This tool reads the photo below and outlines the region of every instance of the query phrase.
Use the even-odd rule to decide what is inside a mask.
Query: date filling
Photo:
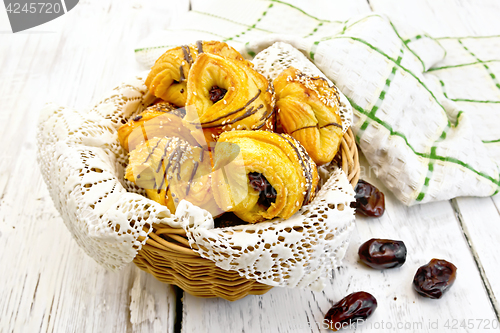
[[[259,197],[258,204],[264,206],[266,209],[270,207],[272,203],[275,203],[277,195],[277,192],[263,175],[262,173],[252,172],[248,174],[250,186],[255,190],[259,192]]]
[[[227,92],[228,91],[215,85],[210,88],[209,93],[210,99],[214,104],[223,99],[225,95]]]

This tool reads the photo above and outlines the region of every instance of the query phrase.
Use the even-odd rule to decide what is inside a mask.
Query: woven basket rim
[[[143,237],[138,240],[146,242],[138,252],[134,262],[138,267],[154,276],[161,281],[176,285],[192,295],[199,297],[220,297],[232,301],[242,298],[249,294],[258,295],[263,294],[273,287],[265,285],[253,280],[249,280],[241,276],[235,271],[226,271],[216,266],[214,262],[201,257],[189,244],[185,231],[181,228],[168,227],[164,225],[153,224],[149,237]],[[340,148],[341,162],[339,166],[346,174],[349,181],[354,188],[358,182],[360,174],[359,157],[354,135],[350,127],[343,135]]]

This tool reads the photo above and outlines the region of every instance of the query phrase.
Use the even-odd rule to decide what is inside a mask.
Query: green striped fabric
[[[149,66],[165,51],[173,46],[204,40],[224,40],[250,58],[276,41],[288,42],[306,54],[339,88],[348,98],[354,111],[353,130],[359,145],[375,173],[401,201],[408,205],[452,198],[459,196],[489,196],[497,193],[500,188],[500,99],[500,36],[480,37],[436,38],[391,21],[383,15],[374,13],[366,16],[353,18],[345,22],[321,19],[310,13],[318,12],[316,8],[299,8],[284,1],[272,0],[243,0],[228,2],[211,0],[196,2],[179,26],[153,35],[136,52],[137,61]]]

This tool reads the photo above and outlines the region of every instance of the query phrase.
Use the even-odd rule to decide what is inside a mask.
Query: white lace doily
[[[345,254],[351,233],[354,228],[354,209],[349,206],[354,197],[354,191],[343,171],[337,168],[309,205],[303,207],[289,219],[285,220],[280,218],[267,222],[231,227],[214,229],[214,221],[207,212],[185,201],[178,206],[176,214],[181,221],[191,221],[184,225],[191,246],[196,244],[198,248],[197,252],[203,257],[214,261],[217,266],[226,270],[236,270],[241,275],[268,285],[290,287],[309,287],[314,290],[323,290],[325,280],[334,268],[339,266]]]
[[[132,261],[142,244],[137,238],[147,235],[153,222],[163,221],[175,227],[179,227],[166,207],[133,192],[142,192],[138,188],[124,182],[123,173],[127,154],[118,143],[117,129],[125,120],[143,109],[151,100],[144,83],[145,76],[141,76],[119,86],[112,90],[100,103],[90,110],[79,111],[50,104],[45,107],[41,113],[37,137],[38,145],[38,162],[52,198],[66,225],[77,242],[86,253],[102,265],[110,269],[117,269]]]
[[[333,85],[339,94],[340,103],[339,108],[339,114],[342,120],[342,125],[343,133],[345,133],[352,123],[353,113],[350,103],[342,92],[334,85],[332,81],[327,78],[305,55],[288,43],[280,42],[276,42],[271,46],[258,53],[252,61],[256,70],[265,76],[270,80],[274,80],[282,71],[292,66],[298,69],[304,73],[311,76],[318,76],[324,78],[332,87]]]
[[[146,236],[151,230],[152,223],[163,223],[175,228],[184,228],[187,232],[190,244],[197,243],[200,255],[213,261],[221,268],[237,270],[240,275],[267,284],[277,286],[321,288],[328,273],[339,264],[345,253],[354,223],[354,211],[349,205],[354,199],[354,192],[344,173],[340,170],[335,170],[312,203],[304,207],[287,221],[277,220],[257,224],[219,229],[213,229],[213,221],[208,212],[182,200],[173,216],[167,208],[139,194],[141,190],[122,178],[126,161],[126,153],[118,143],[117,128],[128,119],[142,111],[153,99],[147,92],[143,75],[113,89],[99,104],[89,110],[77,110],[51,105],[45,107],[39,120],[38,143],[38,161],[52,198],[65,223],[79,245],[97,262],[110,269],[117,269],[132,261],[144,242],[138,240],[140,236]]]

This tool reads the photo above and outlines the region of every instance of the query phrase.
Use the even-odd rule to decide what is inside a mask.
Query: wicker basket
[[[153,225],[153,231],[133,261],[139,268],[151,274],[163,282],[175,285],[192,295],[200,297],[220,297],[233,302],[248,295],[260,295],[265,293],[273,287],[240,276],[237,271],[227,271],[218,267],[210,260],[202,258],[190,247],[184,230],[166,227],[162,225]],[[341,145],[341,167],[347,175],[349,180],[353,187],[357,184],[360,172],[357,149],[353,133],[350,127],[343,137]]]

